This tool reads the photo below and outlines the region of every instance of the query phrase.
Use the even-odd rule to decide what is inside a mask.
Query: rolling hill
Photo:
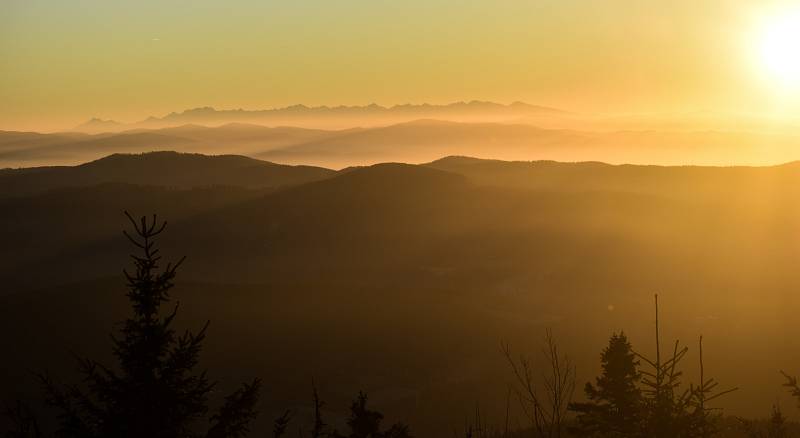
[[[745,198],[753,202],[772,203],[771,195],[783,192],[786,196],[799,195],[794,182],[800,169],[800,162],[793,162],[772,166],[732,166],[726,167],[696,166],[613,165],[600,162],[583,162],[565,163],[553,161],[515,161],[485,160],[468,157],[450,156],[423,165],[428,167],[464,175],[477,184],[537,191],[568,192],[622,192],[647,194],[679,199],[692,199],[715,203],[728,197]]]
[[[96,185],[106,183],[120,183],[185,188],[216,186],[232,186],[248,188],[273,188],[318,180],[332,175],[334,171],[312,166],[294,166],[280,165],[241,156],[226,155],[216,156],[170,152],[152,152],[138,155],[116,154],[78,166],[71,166],[9,170],[0,172],[0,197],[17,196],[59,188]]]

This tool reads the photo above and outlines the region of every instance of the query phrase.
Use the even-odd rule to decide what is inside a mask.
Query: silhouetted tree
[[[509,386],[506,401],[506,417],[505,428],[489,421],[482,412],[478,403],[476,406],[474,416],[465,418],[463,436],[477,438],[499,438],[508,437],[511,432],[509,428],[510,403],[511,395],[514,389]],[[454,430],[454,436],[458,437],[459,433]]]
[[[601,356],[602,375],[596,378],[596,384],[586,383],[584,390],[588,402],[570,404],[569,409],[577,413],[577,424],[569,430],[579,436],[599,436],[632,437],[641,435],[642,394],[637,385],[642,377],[638,369],[639,362],[625,334],[615,334],[610,339]]]
[[[708,437],[715,432],[710,415],[711,409],[705,403],[738,389],[736,388],[714,393],[717,383],[712,379],[705,379],[702,350],[702,336],[700,340],[700,385],[691,385],[686,389],[681,389],[682,384],[681,380],[682,374],[678,366],[688,351],[688,347],[680,347],[679,341],[675,341],[671,355],[664,360],[661,355],[659,325],[658,295],[655,295],[655,331],[656,359],[651,360],[641,354],[637,354],[650,368],[642,372],[644,403],[643,428],[645,436],[657,438],[696,437]]]
[[[314,423],[312,429],[312,438],[320,438],[326,435],[327,424],[323,421],[322,416],[322,409],[324,402],[320,399],[317,388],[313,380],[312,379],[312,384],[314,408]]]
[[[279,417],[274,420],[273,427],[273,438],[279,438],[284,435],[286,431],[292,415],[291,411],[287,410]]]
[[[698,343],[699,351],[699,367],[700,385],[690,385],[691,404],[695,407],[692,417],[692,424],[694,435],[703,438],[713,436],[717,431],[716,425],[719,415],[714,413],[714,409],[709,407],[708,403],[719,397],[739,389],[734,388],[719,392],[714,391],[719,384],[712,378],[706,379],[703,357],[703,339],[701,335]]]
[[[260,386],[260,380],[256,379],[252,383],[246,384],[232,394],[225,398],[225,402],[217,414],[211,417],[213,425],[207,434],[207,438],[240,438],[246,436],[249,431],[249,423],[258,415],[254,408],[257,402]]]
[[[543,372],[540,380],[536,377],[530,359],[522,355],[516,360],[512,355],[508,345],[503,345],[502,349],[516,379],[517,383],[515,388],[521,407],[531,422],[535,435],[540,438],[556,438],[561,437],[564,430],[564,419],[575,388],[575,368],[568,356],[561,356],[551,331],[547,330],[545,338],[545,345],[544,352],[547,363],[547,369]]]
[[[163,317],[160,308],[170,301],[170,293],[177,270],[184,259],[160,269],[161,257],[154,241],[165,229],[167,222],[159,223],[155,215],[149,220],[143,216],[138,223],[126,212],[134,230],[133,234],[123,233],[139,251],[139,255],[131,255],[135,269],[133,273],[124,272],[133,313],[124,323],[119,336],[112,335],[113,353],[119,365],[115,370],[90,359],[79,359],[79,367],[86,383],[85,389],[75,385],[58,385],[46,376],[41,376],[46,388],[48,403],[60,410],[58,435],[65,437],[168,438],[199,436],[193,431],[196,422],[206,416],[208,397],[214,385],[208,379],[205,372],[195,371],[208,323],[197,334],[187,331],[179,336],[171,326],[178,312],[178,304]],[[211,426],[205,436],[209,438],[235,438],[247,434],[249,422],[255,417],[260,382],[256,379],[228,396],[220,410],[210,418]]]
[[[656,355],[654,361],[640,354],[636,354],[650,367],[642,372],[643,377],[644,415],[643,419],[645,436],[657,438],[671,438],[688,436],[691,429],[692,419],[687,410],[690,406],[692,394],[689,390],[680,391],[682,373],[678,366],[688,351],[688,347],[680,347],[679,341],[675,341],[671,356],[664,359],[661,352],[659,325],[658,295],[655,295],[655,337]]]
[[[380,424],[383,419],[383,415],[379,412],[371,410],[367,408],[367,396],[363,392],[359,392],[358,397],[353,402],[350,409],[351,413],[350,418],[346,421],[351,431],[349,438],[376,438],[380,436]]]
[[[748,438],[786,438],[790,435],[786,424],[787,420],[778,406],[773,405],[771,414],[765,428],[759,426],[758,422],[738,417],[737,418],[740,423],[740,427]]]
[[[786,382],[782,386],[789,388],[790,393],[798,402],[800,405],[800,384],[798,384],[797,378],[788,374],[783,371],[780,371],[782,375],[786,378]]]
[[[358,396],[352,403],[350,409],[350,415],[347,422],[350,432],[347,438],[411,438],[409,427],[403,423],[399,423],[393,424],[390,428],[385,431],[381,431],[380,426],[384,417],[382,413],[372,410],[367,407],[368,397],[364,392],[359,392]],[[335,430],[329,436],[332,438],[342,438],[346,437]]]

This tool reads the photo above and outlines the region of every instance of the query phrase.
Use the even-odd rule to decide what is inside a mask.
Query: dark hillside
[[[304,183],[321,179],[334,174],[332,170],[308,166],[286,166],[235,155],[208,156],[197,154],[185,154],[173,152],[153,152],[139,155],[116,154],[78,166],[6,170],[0,174],[0,196],[21,195],[57,188],[95,185],[105,183],[120,183],[185,188],[217,186],[230,186],[250,188],[272,188]]]

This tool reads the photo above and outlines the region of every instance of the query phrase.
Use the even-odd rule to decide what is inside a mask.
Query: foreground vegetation
[[[209,323],[196,332],[179,333],[172,327],[180,306],[176,303],[168,312],[161,308],[170,303],[175,276],[184,259],[159,268],[162,258],[154,242],[167,225],[143,216],[138,222],[128,214],[134,233],[124,233],[140,254],[132,255],[135,271],[125,274],[133,315],[122,323],[122,328],[112,336],[112,352],[118,364],[113,368],[88,358],[78,358],[79,371],[84,377],[82,384],[61,384],[45,373],[36,374],[43,387],[47,404],[58,412],[53,433],[60,437],[186,437],[233,438],[249,436],[251,422],[258,416],[257,406],[262,382],[257,378],[242,384],[210,415],[209,399],[216,385],[203,372],[196,370]],[[649,358],[635,351],[624,332],[613,333],[601,355],[602,374],[583,388],[585,401],[575,402],[576,368],[567,356],[562,354],[552,333],[547,331],[543,348],[546,366],[536,366],[529,357],[513,354],[510,345],[503,344],[503,352],[517,384],[509,388],[505,421],[502,426],[482,418],[479,410],[466,423],[462,434],[468,438],[561,437],[692,437],[732,436],[776,438],[800,435],[800,425],[788,421],[778,406],[773,406],[768,420],[750,420],[726,416],[711,403],[737,389],[720,389],[715,379],[707,378],[703,360],[703,339],[698,340],[700,382],[686,384],[683,379],[682,363],[689,349],[675,340],[667,354],[662,353],[657,295],[655,299],[655,357]],[[289,409],[273,420],[272,435],[277,438],[287,434],[293,421],[298,422],[297,435],[302,438],[403,438],[412,436],[410,426],[400,422],[382,428],[383,414],[368,406],[368,396],[360,391],[350,407],[345,433],[325,422],[318,388],[312,384],[313,419],[304,428]],[[36,413],[20,401],[5,410],[11,425],[6,437],[49,437]],[[513,427],[508,422],[513,399],[530,424]],[[795,378],[784,373],[792,395],[800,400],[800,386]]]

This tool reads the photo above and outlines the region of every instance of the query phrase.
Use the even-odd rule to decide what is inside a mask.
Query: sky
[[[438,103],[477,99],[507,103],[519,101],[590,113],[645,113],[707,111],[768,111],[793,105],[786,88],[775,87],[775,78],[766,77],[755,47],[771,21],[791,8],[791,2],[735,0],[459,0],[354,0],[230,1],[2,0],[0,4],[0,129],[48,129],[73,126],[92,117],[131,121],[196,107],[262,109],[302,103],[308,105]]]

